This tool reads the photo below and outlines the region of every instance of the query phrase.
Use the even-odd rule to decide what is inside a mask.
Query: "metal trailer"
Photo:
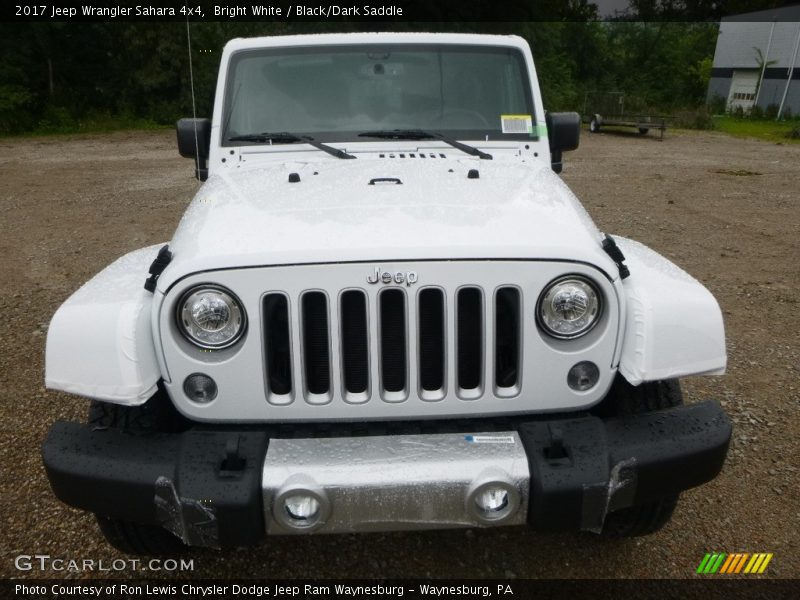
[[[660,131],[659,140],[663,140],[669,117],[644,114],[644,105],[628,96],[626,109],[626,95],[622,92],[587,92],[585,97],[582,121],[589,124],[589,131],[596,134],[605,126],[631,127],[638,130],[640,134],[645,135],[652,129]]]

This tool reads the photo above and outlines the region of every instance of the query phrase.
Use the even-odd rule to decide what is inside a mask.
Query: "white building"
[[[800,57],[797,52],[800,41],[800,4],[778,9],[749,13],[725,18],[721,21],[708,91],[708,101],[720,96],[725,99],[728,110],[734,110],[740,107],[747,112],[756,104],[764,110],[771,105],[778,107],[783,103],[784,113],[788,108],[794,116],[800,114]]]

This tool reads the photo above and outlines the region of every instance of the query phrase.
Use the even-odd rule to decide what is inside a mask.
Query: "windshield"
[[[363,45],[262,49],[238,52],[232,56],[227,83],[222,125],[223,145],[240,145],[254,142],[229,138],[265,132],[289,132],[311,136],[320,141],[366,141],[358,134],[379,130],[421,130],[438,132],[463,140],[535,139],[533,105],[524,58],[519,50],[503,47],[401,44],[373,46]]]

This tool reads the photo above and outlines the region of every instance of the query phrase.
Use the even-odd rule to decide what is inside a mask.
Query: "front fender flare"
[[[151,324],[152,295],[143,288],[150,264],[156,256],[161,245],[155,245],[132,252],[118,259],[77,290],[55,313],[48,329],[45,362],[45,383],[48,388],[124,405],[140,405],[154,394],[161,375],[154,347]]]
[[[723,319],[718,302],[704,286],[666,258],[640,243],[624,238],[613,236],[623,253],[631,274],[622,283],[625,296],[626,316],[619,370],[633,386],[644,382],[692,375],[724,373],[727,360]]]

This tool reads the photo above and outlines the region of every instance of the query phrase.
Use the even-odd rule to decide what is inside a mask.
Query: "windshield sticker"
[[[533,135],[533,125],[531,115],[501,115],[501,123],[502,133],[517,134],[526,134]]]

